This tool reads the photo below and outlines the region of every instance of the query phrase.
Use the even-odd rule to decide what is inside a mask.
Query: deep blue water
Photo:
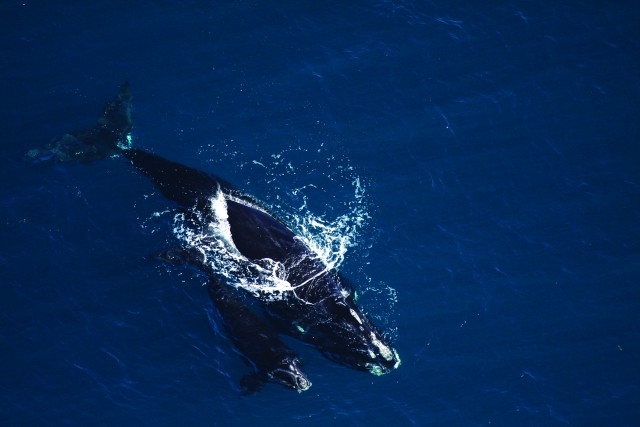
[[[377,1],[331,2],[153,1],[33,2],[26,0],[0,3],[1,178],[0,195],[0,424],[13,426],[218,425],[481,426],[631,426],[640,423],[640,6],[634,2],[462,2]],[[196,271],[159,265],[145,257],[173,243],[168,215],[152,216],[171,205],[119,158],[89,164],[35,165],[23,159],[26,151],[66,132],[90,126],[124,79],[130,80],[134,96],[134,143],[164,156],[222,176],[264,201],[283,216],[295,215],[305,199],[308,212],[331,220],[354,212],[354,177],[362,181],[367,218],[341,269],[362,292],[361,305],[393,339],[403,361],[398,370],[380,378],[335,365],[301,343],[289,341],[303,357],[314,387],[299,395],[272,384],[253,396],[241,397],[237,381],[248,371],[220,330]]]

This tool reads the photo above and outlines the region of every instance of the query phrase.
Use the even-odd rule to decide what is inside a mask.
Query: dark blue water
[[[633,426],[640,420],[640,6],[633,2],[420,2],[416,1],[336,2],[149,1],[37,2],[5,0],[0,6],[0,127],[0,205],[0,424],[21,426],[218,425],[481,426]],[[171,207],[146,180],[117,158],[89,164],[34,165],[22,158],[26,151],[64,133],[92,125],[123,79],[131,81],[134,98],[134,145],[223,176],[269,204],[283,216],[295,216],[306,199],[307,212],[331,220],[354,213],[354,178],[362,181],[367,218],[341,268],[362,291],[361,305],[393,340],[403,361],[398,370],[380,378],[340,367],[298,342],[289,342],[303,357],[314,387],[300,395],[270,384],[255,396],[240,397],[238,381],[248,371],[216,324],[201,278],[195,271],[159,265],[145,257],[173,243],[168,215],[153,216]]]

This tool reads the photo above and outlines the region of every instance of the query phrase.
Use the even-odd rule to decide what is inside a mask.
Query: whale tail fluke
[[[121,86],[117,96],[106,104],[95,126],[91,128],[69,133],[42,147],[29,150],[26,154],[28,158],[41,162],[55,163],[76,161],[89,162],[118,154],[122,150],[130,148],[132,123],[131,114],[131,104],[132,98],[129,83],[125,81]]]

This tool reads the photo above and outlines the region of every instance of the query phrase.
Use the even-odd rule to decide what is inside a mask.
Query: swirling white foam
[[[202,213],[195,209],[188,212],[180,212],[174,215],[173,222],[173,232],[184,246],[197,250],[203,255],[203,262],[217,274],[225,278],[229,284],[241,287],[261,298],[280,298],[292,289],[291,285],[282,278],[282,267],[277,263],[268,261],[257,263],[252,262],[242,255],[233,243],[229,222],[225,197],[222,191],[218,191],[216,195],[209,200],[212,215],[204,217]]]
[[[312,213],[307,206],[306,197],[303,198],[304,202],[295,215],[285,215],[287,221],[298,236],[327,266],[328,270],[338,268],[343,262],[348,249],[357,245],[360,231],[370,217],[366,209],[365,196],[365,190],[357,176],[351,181],[354,189],[354,200],[348,204],[348,212],[332,219]]]
[[[242,255],[233,243],[228,217],[226,199],[247,204],[254,208],[263,209],[246,201],[224,193],[220,190],[209,201],[211,214],[206,218],[197,210],[175,213],[173,220],[173,232],[183,245],[197,250],[204,256],[204,263],[217,274],[225,278],[229,284],[245,289],[261,299],[279,299],[292,297],[292,291],[301,284],[292,284],[285,280],[284,267],[278,262],[269,259],[253,262]],[[353,182],[354,191],[353,210],[332,220],[325,217],[313,215],[306,207],[306,200],[296,215],[282,215],[298,236],[327,266],[326,271],[340,267],[348,249],[356,244],[359,230],[369,217],[363,202],[365,190],[357,177]]]

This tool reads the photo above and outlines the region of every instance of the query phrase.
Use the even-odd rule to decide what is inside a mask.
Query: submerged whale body
[[[108,103],[100,120],[95,128],[66,135],[43,148],[29,151],[28,156],[35,159],[55,162],[74,161],[89,161],[101,157],[119,155],[129,160],[135,168],[147,176],[166,198],[174,202],[189,214],[190,227],[206,230],[209,225],[218,222],[221,216],[227,221],[230,232],[230,245],[248,265],[258,266],[267,261],[278,266],[282,280],[291,285],[276,298],[258,298],[263,306],[270,323],[280,331],[313,345],[329,359],[346,366],[380,375],[395,369],[401,363],[398,355],[378,329],[355,303],[353,290],[337,272],[333,271],[297,237],[292,230],[255,200],[217,177],[131,146],[131,97],[128,84],[124,84],[116,98]],[[198,262],[199,267],[213,278],[219,273],[207,263]],[[236,277],[240,281],[247,278],[260,280],[248,268],[244,274],[248,277]],[[224,311],[231,321],[242,309]],[[223,201],[223,212],[213,206],[213,200]],[[209,287],[217,292],[227,285]],[[211,297],[216,304],[217,293]]]

